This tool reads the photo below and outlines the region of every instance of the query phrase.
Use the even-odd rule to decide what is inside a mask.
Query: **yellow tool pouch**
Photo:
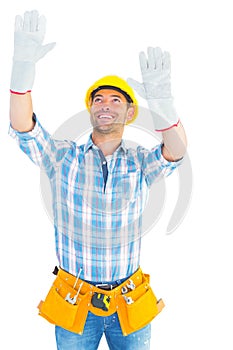
[[[142,274],[142,283],[133,290],[123,295],[118,295],[118,305],[119,303],[118,311],[118,315],[122,330],[124,335],[127,335],[133,332],[142,328],[151,322],[162,310],[165,305],[162,299],[159,300],[158,301],[149,284],[149,280],[150,276]],[[126,300],[132,300],[132,303],[127,303]]]
[[[77,291],[70,286],[65,279],[63,279],[58,275],[48,293],[44,302],[42,300],[38,306],[39,310],[39,314],[50,322],[66,329],[72,331],[76,333],[82,334],[83,329],[85,324],[88,311],[87,305],[88,305],[89,294],[88,290],[80,291],[77,297],[75,304],[71,304],[65,299],[70,292],[70,298],[74,298],[77,292]]]
[[[82,334],[85,324],[87,316],[89,311],[98,316],[108,316],[117,312],[122,330],[125,336],[140,329],[152,321],[153,318],[161,311],[164,306],[162,299],[158,301],[151,288],[149,282],[149,275],[143,274],[140,267],[129,279],[117,287],[111,290],[103,290],[79,279],[77,281],[76,277],[60,269],[57,276],[44,301],[41,301],[39,305],[39,314],[51,323],[55,324],[75,333]]]

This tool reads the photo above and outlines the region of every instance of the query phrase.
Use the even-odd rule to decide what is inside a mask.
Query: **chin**
[[[108,134],[114,131],[114,127],[112,126],[97,126],[93,128],[95,129],[95,130],[100,133],[104,134]]]

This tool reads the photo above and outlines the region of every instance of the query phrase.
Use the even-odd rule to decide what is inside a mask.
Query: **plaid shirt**
[[[181,162],[169,162],[164,159],[161,153],[161,144],[149,151],[139,145],[136,149],[126,148],[123,141],[113,155],[106,157],[108,172],[107,181],[105,185],[102,168],[102,160],[98,148],[94,145],[90,136],[85,145],[78,145],[74,142],[54,140],[41,125],[37,119],[34,129],[30,132],[23,133],[15,131],[10,127],[9,134],[16,139],[20,147],[36,165],[40,166],[46,173],[50,181],[52,195],[53,215],[55,232],[56,252],[60,267],[74,275],[82,268],[81,278],[92,281],[114,281],[128,276],[136,271],[140,263],[140,257],[142,221],[142,215],[147,199],[148,190],[154,181],[170,174]]]

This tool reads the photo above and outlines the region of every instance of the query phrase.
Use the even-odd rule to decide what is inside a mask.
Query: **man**
[[[15,33],[15,43],[11,84],[10,118],[11,122],[10,133],[17,141],[21,149],[38,165],[45,171],[50,181],[52,191],[56,249],[59,265],[58,275],[45,300],[39,307],[41,315],[56,325],[57,349],[62,350],[96,350],[104,332],[111,350],[124,349],[150,349],[150,322],[162,308],[151,290],[148,277],[140,270],[141,217],[144,207],[147,190],[158,178],[168,175],[180,164],[186,148],[186,135],[174,109],[170,86],[170,67],[169,54],[158,48],[148,48],[148,58],[143,52],[140,56],[143,83],[139,83],[129,78],[129,82],[141,96],[147,99],[156,131],[162,132],[163,142],[151,150],[147,150],[140,146],[135,149],[127,148],[122,139],[125,125],[133,122],[137,116],[138,106],[133,90],[127,82],[116,76],[106,76],[97,81],[88,90],[85,99],[93,130],[86,144],[79,146],[74,142],[54,140],[41,125],[33,111],[30,91],[33,85],[35,73],[35,63],[54,47],[54,43],[42,46],[45,33],[45,18],[34,11],[24,13],[24,18],[16,16]]]

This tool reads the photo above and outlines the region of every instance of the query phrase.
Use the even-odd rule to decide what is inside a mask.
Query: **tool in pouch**
[[[99,293],[95,292],[92,297],[91,302],[94,307],[101,309],[104,311],[108,311],[109,310],[111,298],[103,293]],[[136,289],[135,288],[135,285],[131,279],[129,279],[129,283],[125,286],[122,287],[121,292],[123,294],[127,293],[129,289],[132,290]],[[134,302],[131,297],[128,297],[124,296],[124,298],[127,304],[131,304]],[[98,287],[102,285],[96,285]]]
[[[97,308],[102,309],[104,311],[108,311],[110,306],[110,296],[105,295],[105,294],[94,292],[94,293],[91,300],[92,305]]]
[[[103,293],[99,293],[95,292],[91,300],[91,302],[93,306],[103,310],[103,311],[107,311],[109,310],[111,298]],[[128,292],[128,290],[134,290],[136,287],[132,279],[128,279],[129,283],[122,287],[121,291],[123,295],[124,294]],[[131,304],[134,302],[131,297],[128,297],[124,296],[124,298],[127,304]],[[101,286],[101,283],[100,285],[96,285],[96,287]]]
[[[66,301],[73,305],[75,305],[77,301],[77,298],[79,294],[83,284],[83,282],[81,282],[78,289],[76,295],[75,293],[74,297],[71,297],[71,292],[68,292],[65,298]],[[82,268],[80,268],[77,277],[73,286],[74,291],[75,289],[78,281],[82,270]]]
[[[124,337],[125,336],[140,329],[152,321],[153,318],[158,315],[164,306],[163,301],[157,299],[152,290],[149,283],[149,275],[143,273],[139,268],[129,279],[111,290],[103,290],[60,269],[44,301],[41,301],[38,307],[40,315],[50,322],[75,333],[82,334],[88,313],[91,312],[98,316],[109,316],[114,313],[117,312]]]

